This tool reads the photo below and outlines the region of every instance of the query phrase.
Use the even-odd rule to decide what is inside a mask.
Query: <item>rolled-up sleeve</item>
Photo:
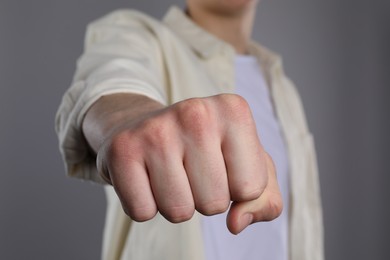
[[[93,103],[103,96],[116,93],[129,93],[142,94],[158,101],[163,104],[167,104],[164,86],[164,73],[162,56],[158,40],[155,33],[154,23],[151,19],[136,11],[120,10],[112,13],[90,24],[87,29],[85,40],[84,52],[77,62],[77,69],[71,86],[64,95],[56,115],[55,127],[59,140],[60,151],[64,160],[67,173],[69,176],[81,178],[99,182],[104,182],[96,172],[96,164],[95,155],[91,152],[82,132],[82,122],[86,113]]]

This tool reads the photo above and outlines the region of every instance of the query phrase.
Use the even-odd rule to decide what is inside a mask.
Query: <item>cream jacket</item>
[[[101,96],[116,93],[137,93],[145,95],[167,105],[190,97],[203,97],[223,93],[234,93],[234,76],[233,61],[235,53],[231,46],[211,35],[195,24],[178,8],[172,7],[161,22],[136,11],[128,10],[117,10],[92,23],[88,27],[85,42],[85,50],[78,62],[73,84],[65,94],[56,116],[56,130],[59,138],[60,148],[66,167],[67,173],[71,176],[102,183],[96,171],[95,157],[90,151],[81,131],[81,127],[84,116],[89,107]],[[280,121],[288,148],[291,178],[290,216],[290,245],[289,250],[291,260],[323,260],[323,238],[322,217],[317,168],[312,136],[308,130],[302,106],[295,88],[289,79],[284,75],[281,60],[277,55],[255,43],[250,44],[250,53],[258,58],[271,91],[277,117]],[[181,224],[171,224],[158,214],[153,220],[143,223],[132,222],[123,212],[120,203],[111,186],[105,185],[108,203],[102,255],[102,259],[120,259],[199,260],[204,259],[199,215],[195,214],[191,220]]]

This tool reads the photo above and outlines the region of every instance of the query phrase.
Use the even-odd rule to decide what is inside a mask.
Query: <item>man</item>
[[[322,259],[322,240],[321,213],[313,145],[305,121],[299,100],[291,83],[284,75],[278,57],[250,40],[257,0],[188,0],[186,14],[176,8],[171,9],[162,23],[136,11],[119,10],[91,24],[88,28],[84,53],[79,61],[74,83],[65,95],[57,115],[57,130],[69,175],[111,184],[106,187],[108,204],[103,253],[105,259]],[[282,196],[285,210],[276,221],[251,225],[256,222],[273,220],[282,213]],[[225,217],[228,231],[239,236],[230,235],[222,225]],[[275,168],[279,174],[277,182]]]

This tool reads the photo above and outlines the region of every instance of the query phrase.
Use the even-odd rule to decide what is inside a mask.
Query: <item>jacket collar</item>
[[[168,11],[164,18],[163,17],[163,22],[193,49],[195,50],[195,52],[203,58],[209,58],[218,52],[222,50],[229,50],[230,52],[234,52],[233,47],[205,30],[192,21],[181,9],[176,6],[172,6]]]
[[[184,41],[201,57],[207,59],[220,52],[228,52],[234,54],[235,52],[233,47],[229,44],[206,31],[195,23],[177,6],[171,6],[162,21]],[[281,67],[281,57],[254,41],[251,41],[248,48],[249,54],[257,57],[263,68],[267,68],[273,70]]]

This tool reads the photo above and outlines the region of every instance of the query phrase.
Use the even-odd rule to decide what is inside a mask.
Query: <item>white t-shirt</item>
[[[289,178],[288,174],[289,170],[287,152],[279,124],[274,112],[270,94],[259,65],[255,57],[242,55],[235,58],[236,93],[245,98],[251,107],[254,119],[256,123],[258,134],[262,144],[265,149],[272,157],[276,166],[278,182],[282,193],[284,208],[280,217],[273,221],[253,224],[248,227],[237,236],[230,234],[226,226],[226,217],[227,213],[202,218],[202,226],[205,245],[206,260],[288,260],[288,210]]]

